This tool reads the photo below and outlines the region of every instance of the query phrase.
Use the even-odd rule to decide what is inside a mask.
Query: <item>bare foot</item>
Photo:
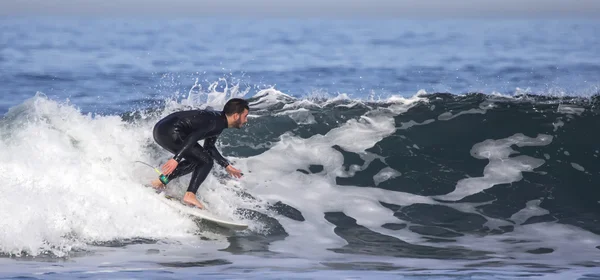
[[[151,183],[152,187],[156,189],[157,190],[162,190],[166,187],[165,186],[159,179],[154,179]]]
[[[197,199],[195,194],[191,192],[186,192],[183,198],[183,202],[188,205],[193,206],[195,206],[201,209],[204,209],[204,207]]]

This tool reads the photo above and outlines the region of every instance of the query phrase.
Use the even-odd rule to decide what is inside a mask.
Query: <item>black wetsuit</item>
[[[196,193],[201,183],[205,180],[213,166],[213,161],[225,168],[229,163],[218,151],[215,146],[216,139],[227,126],[227,120],[223,112],[200,110],[191,110],[172,113],[161,120],[154,126],[153,135],[156,142],[161,146],[174,154],[173,158],[178,162],[178,166],[172,173],[167,176],[169,180],[186,175],[193,171],[192,177],[187,191]],[[204,138],[204,145],[202,146],[196,142]]]

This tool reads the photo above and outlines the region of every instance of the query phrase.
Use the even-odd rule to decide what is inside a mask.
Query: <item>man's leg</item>
[[[174,172],[168,176],[169,179],[173,179],[187,174],[193,170],[193,172],[188,189],[183,199],[184,203],[191,204],[203,209],[203,205],[196,199],[196,193],[201,183],[205,180],[213,166],[214,161],[207,151],[203,147],[196,143],[195,146],[188,152],[183,155],[184,160],[180,162]],[[173,141],[173,137],[163,131],[157,126],[155,126],[153,133],[155,141],[162,147],[175,154],[181,147],[182,143]],[[152,183],[158,190],[164,186],[159,179],[155,179]]]
[[[184,203],[193,205],[200,208],[204,208],[202,204],[197,200],[196,195],[198,188],[207,177],[211,170],[213,166],[213,160],[211,159],[207,162],[202,162],[196,165],[194,170],[187,190],[185,194],[183,199]]]
[[[174,136],[169,132],[170,128],[169,124],[163,124],[162,125],[160,121],[153,129],[153,135],[155,142],[163,148],[174,154],[181,148],[182,143],[178,141],[174,141]],[[197,161],[193,159],[185,159],[179,163],[177,167],[172,173],[167,176],[168,180],[170,181],[174,179],[188,174],[194,170],[197,163]],[[163,189],[165,186],[159,178],[155,178],[151,183],[154,188],[159,189]]]
[[[193,161],[184,159],[184,160],[180,162],[175,170],[170,174],[167,177],[169,181],[188,174],[194,171],[195,168],[197,164],[198,163]],[[157,178],[152,181],[152,185],[157,189],[161,189],[165,187],[165,184],[162,183],[159,178]]]
[[[187,190],[183,198],[183,202],[189,205],[195,206],[202,209],[205,207],[201,204],[196,197],[197,190],[202,183],[207,177],[211,170],[213,166],[213,160],[211,159],[208,163],[202,162],[198,163],[187,160],[182,161],[175,170],[175,171],[168,176],[169,180],[186,175],[193,171],[191,179]],[[161,188],[165,186],[157,178],[152,184],[158,184],[157,188]],[[185,166],[179,167],[186,162]]]

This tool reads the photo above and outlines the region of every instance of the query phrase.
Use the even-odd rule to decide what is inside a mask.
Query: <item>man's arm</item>
[[[220,154],[215,145],[215,143],[217,139],[216,135],[215,137],[211,137],[204,140],[204,148],[219,165],[223,167],[227,167],[230,163]]]
[[[177,152],[177,154],[172,158],[178,162],[180,162],[183,157],[184,157],[183,154],[187,152],[190,149],[201,139],[205,136],[207,132],[212,130],[214,129],[216,125],[214,121],[211,121],[206,127],[205,129],[199,129],[195,131],[184,139],[183,147]]]

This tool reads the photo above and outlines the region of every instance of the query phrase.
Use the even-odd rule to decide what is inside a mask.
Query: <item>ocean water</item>
[[[600,23],[592,20],[301,20],[42,18],[2,18],[0,42],[0,180],[0,277],[7,279],[179,279],[183,278],[242,279],[600,279],[600,190],[600,135],[599,124]],[[246,174],[242,179],[233,179],[216,166],[197,194],[215,214],[251,225],[247,231],[235,232],[183,216],[161,203],[145,186],[156,174],[137,160],[159,166],[172,156],[152,142],[152,126],[172,111],[194,108],[220,109],[230,97],[246,97],[252,105],[248,124],[241,130],[226,130],[218,142],[218,149]],[[188,184],[189,175],[171,183],[167,192],[181,197]]]

